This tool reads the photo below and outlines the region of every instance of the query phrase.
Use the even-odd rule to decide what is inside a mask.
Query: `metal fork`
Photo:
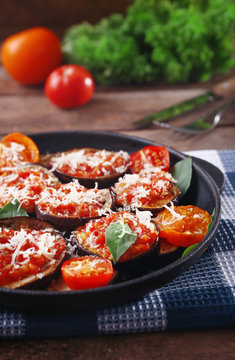
[[[214,129],[219,123],[222,117],[227,110],[234,106],[235,106],[235,100],[230,100],[230,101],[224,104],[220,107],[208,114],[204,117],[200,117],[185,125],[181,126],[176,126],[166,123],[155,120],[153,122],[154,125],[163,128],[170,129],[184,133],[188,134],[192,134],[205,133],[210,131]],[[230,123],[229,125],[234,125],[235,123],[233,124]]]

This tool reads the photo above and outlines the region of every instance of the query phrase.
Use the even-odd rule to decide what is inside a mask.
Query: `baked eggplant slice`
[[[118,182],[114,185],[112,189],[115,195],[116,207],[119,208],[129,209],[133,211],[137,209],[142,210],[150,211],[154,214],[164,209],[164,205],[167,205],[172,202],[177,202],[180,194],[179,188],[174,184],[172,176],[168,173],[161,171],[160,172],[154,173],[126,174],[123,178],[119,178]]]
[[[158,232],[155,224],[150,221],[151,217],[151,213],[143,212],[138,212],[137,215],[126,211],[121,211],[99,219],[90,221],[83,226],[76,228],[72,233],[70,241],[76,246],[77,253],[82,256],[87,255],[93,255],[114,261],[114,253],[120,251],[116,248],[123,245],[117,244],[119,238],[126,234],[135,234],[134,242],[128,244],[130,245],[115,262],[115,268],[120,269],[129,268],[140,265],[141,261],[150,261],[150,254],[157,253],[158,241]],[[111,240],[111,245],[107,246],[107,229],[114,224],[119,224],[122,228],[122,235],[114,231]],[[112,243],[116,243],[114,252],[110,250]],[[126,224],[129,228],[124,228]],[[125,243],[130,240],[125,239]]]
[[[29,288],[42,288],[48,285],[52,278],[56,276],[65,257],[66,253],[66,244],[62,234],[49,224],[40,220],[27,217],[13,217],[15,218],[0,219],[0,286],[15,289],[24,287]]]
[[[33,213],[35,209],[35,201],[38,199],[39,195],[43,189],[49,186],[51,187],[54,186],[60,182],[56,176],[46,168],[42,166],[34,164],[30,164],[22,166],[16,167],[12,169],[7,170],[7,169],[0,171],[0,207],[2,207],[12,199],[12,197],[16,198],[21,204],[22,208],[29,213]]]
[[[62,182],[69,182],[76,178],[82,186],[83,185],[88,188],[93,188],[97,182],[99,188],[106,188],[112,186],[117,181],[119,177],[124,175],[129,170],[129,153],[122,151],[117,152],[90,148],[77,148],[65,152],[59,153],[50,158],[49,166],[56,176],[60,178]]]
[[[36,203],[36,214],[37,218],[47,221],[56,227],[62,230],[69,230],[79,226],[88,220],[100,217],[110,213],[114,205],[113,198],[110,189],[96,189],[98,188],[88,189],[81,185],[80,185],[77,180],[66,184],[59,184],[56,188],[50,187],[47,188],[41,193],[39,198]]]
[[[159,255],[164,255],[173,253],[179,249],[179,247],[174,245],[167,242],[166,239],[162,238],[160,238],[159,241],[160,244]],[[154,219],[153,220],[154,222]]]

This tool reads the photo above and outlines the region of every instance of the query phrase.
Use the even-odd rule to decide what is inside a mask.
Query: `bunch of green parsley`
[[[179,83],[193,81],[207,81],[215,72],[227,73],[234,63],[233,56],[234,50],[233,45],[234,39],[235,5],[234,0],[136,0],[128,7],[126,16],[114,14],[94,25],[84,23],[70,27],[65,34],[63,41],[63,51],[67,62],[79,64],[86,67],[93,75],[96,81],[101,84],[139,84],[159,81],[169,83]]]

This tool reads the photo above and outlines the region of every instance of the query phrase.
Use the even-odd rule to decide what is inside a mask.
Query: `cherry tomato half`
[[[66,284],[73,290],[95,288],[104,286],[108,284],[111,280],[114,272],[111,260],[103,259],[99,257],[91,256],[82,256],[84,257],[74,258],[70,259],[64,262],[61,268],[62,276]]]
[[[174,245],[183,247],[187,247],[200,242],[205,236],[208,230],[208,226],[211,221],[211,217],[208,212],[193,205],[189,205],[185,206],[175,206],[173,211],[180,216],[173,215],[167,208],[160,213],[159,213],[155,219],[159,232],[160,238],[164,238],[170,243]]]
[[[11,133],[2,138],[0,145],[0,157],[2,165],[3,166],[11,166],[19,162],[38,163],[39,161],[39,150],[37,146],[32,139],[25,135],[21,133],[15,132],[16,133]],[[19,150],[15,149],[15,151],[7,151],[6,155],[1,143],[4,147],[10,148],[13,142],[17,144],[22,145],[22,151],[21,149]],[[5,160],[7,163],[4,165]]]
[[[92,97],[94,90],[94,81],[89,71],[82,67],[78,65],[64,65],[54,70],[49,76],[46,81],[45,86],[45,92],[50,101],[56,105],[63,108],[71,108],[80,106],[88,102]]]
[[[41,27],[31,28],[13,35],[7,38],[3,43],[1,50],[2,63],[7,72],[17,81],[26,85],[33,85],[43,83],[43,82],[52,70],[59,66],[62,60],[62,54],[60,40],[53,32],[48,29]]]
[[[146,165],[151,165],[155,167],[159,167],[164,171],[168,171],[170,164],[170,158],[168,150],[165,147],[161,146],[147,146],[142,149],[138,151],[130,156],[130,172],[133,173],[138,173],[146,167]]]

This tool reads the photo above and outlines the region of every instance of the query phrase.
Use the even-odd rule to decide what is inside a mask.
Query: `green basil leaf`
[[[113,260],[114,264],[115,264],[123,253],[135,242],[137,238],[137,234],[128,226],[128,224],[117,222],[113,223],[111,223],[106,230],[105,235],[105,237],[106,243],[113,257]]]
[[[186,255],[196,247],[199,243],[195,243],[197,244],[194,244],[186,248],[183,253],[181,257],[184,257]]]
[[[177,182],[177,186],[178,186],[181,192],[181,197],[186,193],[190,185],[192,176],[192,159],[191,157],[187,157],[187,158],[176,163],[171,171],[172,175]]]
[[[212,225],[215,215],[215,208],[214,208],[212,213],[211,216],[211,221],[208,225],[208,231],[209,231]]]
[[[20,216],[28,216],[27,212],[22,208],[18,200],[13,198],[10,202],[8,202],[5,206],[0,209],[0,218],[8,218]]]

